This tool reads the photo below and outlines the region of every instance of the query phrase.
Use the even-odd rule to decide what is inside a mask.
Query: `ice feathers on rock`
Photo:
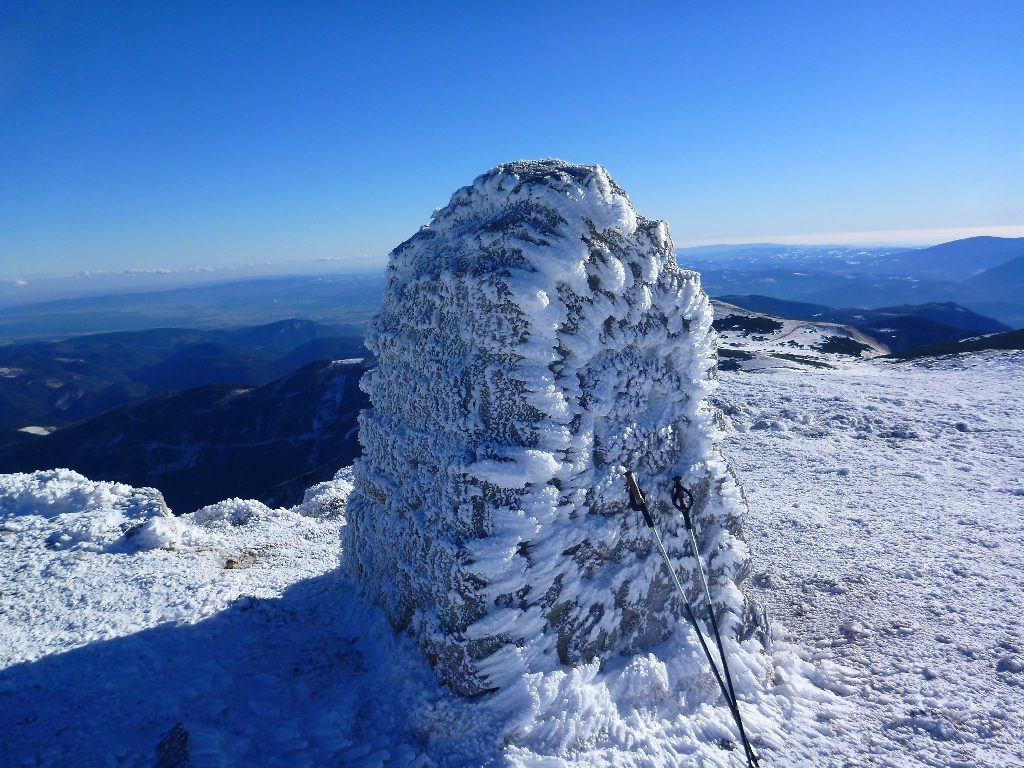
[[[750,609],[738,587],[749,558],[740,532],[743,497],[714,442],[714,418],[705,398],[716,383],[711,309],[695,272],[679,270],[666,223],[643,218],[603,168],[551,160],[500,165],[457,192],[424,229],[391,252],[381,313],[372,321],[366,342],[380,363],[362,381],[374,407],[360,419],[364,456],[357,464],[342,557],[397,629],[409,629],[444,680],[464,695],[498,688],[523,673],[633,653],[666,639],[682,613],[639,516],[628,511],[623,472],[632,468],[649,489],[651,506],[663,521],[666,547],[677,562],[686,563],[683,533],[669,511],[670,478],[679,474],[697,493],[696,515],[723,628],[733,634],[750,631]]]

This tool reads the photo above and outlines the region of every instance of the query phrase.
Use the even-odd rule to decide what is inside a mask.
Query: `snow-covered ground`
[[[64,472],[0,478],[0,765],[365,765],[743,765],[728,716],[692,637],[677,637],[649,654],[605,666],[530,675],[496,695],[464,700],[440,686],[411,638],[394,633],[378,609],[366,603],[336,566],[347,476],[318,488],[300,508],[272,511],[255,502],[229,501],[181,518],[169,518],[154,495]],[[725,451],[736,465],[752,511],[746,530],[756,568],[747,586],[784,628],[764,668],[735,669],[746,721],[765,765],[931,765],[1010,766],[1023,763],[1024,696],[1021,553],[1024,540],[1024,404],[1017,389],[1024,373],[1024,354],[991,354],[922,365],[821,354],[829,369],[781,358],[722,373],[716,400],[726,413]],[[762,343],[726,333],[723,344],[776,344],[768,335]]]
[[[441,686],[412,639],[393,631],[380,610],[366,602],[337,568],[344,501],[351,487],[345,475],[316,488],[302,507],[273,511],[256,502],[231,500],[176,519],[168,518],[150,493],[61,471],[0,477],[3,573],[0,630],[0,765],[253,765],[470,766],[506,763],[514,765],[736,765],[735,734],[693,637],[680,633],[650,654],[610,664],[525,676],[496,695],[465,700]],[[794,733],[804,741],[826,737],[838,701],[810,679],[835,685],[839,673],[823,674],[783,644],[768,668],[733,667],[755,741],[764,751],[778,750]]]
[[[847,702],[855,707],[851,721],[837,721],[839,733],[830,749],[849,756],[850,764],[962,766],[1024,765],[1024,576],[1022,572],[1024,539],[1024,353],[991,353],[921,364],[834,360],[834,371],[797,365],[769,370],[723,372],[718,398],[729,419],[726,453],[733,459],[751,507],[747,533],[756,565],[749,589],[789,631],[788,638],[847,669]]]

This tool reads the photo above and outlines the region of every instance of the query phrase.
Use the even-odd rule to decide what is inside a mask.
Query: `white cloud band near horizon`
[[[898,245],[906,246],[919,245],[933,245],[949,241],[979,236],[987,236],[1011,238],[1024,236],[1024,225],[1010,226],[891,230],[785,235],[768,235],[756,237],[708,239],[675,242],[677,249],[710,245],[734,245],[768,243],[788,245],[861,245],[865,246]]]

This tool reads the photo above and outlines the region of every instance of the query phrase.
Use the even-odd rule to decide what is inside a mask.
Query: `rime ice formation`
[[[681,619],[682,607],[642,518],[628,509],[624,471],[633,469],[658,516],[668,550],[683,572],[690,568],[691,605],[699,605],[697,574],[669,496],[675,474],[695,491],[700,543],[712,573],[716,612],[729,633],[747,635],[760,624],[738,586],[748,565],[748,550],[740,535],[743,495],[714,442],[715,415],[705,399],[717,381],[712,313],[697,273],[678,269],[667,223],[642,218],[603,168],[550,160],[502,164],[458,191],[430,223],[391,253],[381,313],[372,321],[367,340],[379,363],[362,381],[374,407],[361,418],[362,459],[357,463],[344,538],[346,564],[396,628],[410,630],[442,679],[463,695],[496,689],[521,674],[638,652],[665,639]]]

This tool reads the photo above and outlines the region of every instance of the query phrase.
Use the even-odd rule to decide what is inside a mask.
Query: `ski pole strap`
[[[688,530],[693,530],[693,525],[690,516],[690,512],[694,503],[694,498],[691,492],[682,483],[680,476],[676,476],[673,481],[672,500],[674,506],[683,514],[685,526]]]
[[[635,479],[631,471],[627,471],[625,474],[630,497],[630,508],[634,510],[642,513],[646,523],[650,528],[654,529],[654,522],[645,499],[637,484]]]

